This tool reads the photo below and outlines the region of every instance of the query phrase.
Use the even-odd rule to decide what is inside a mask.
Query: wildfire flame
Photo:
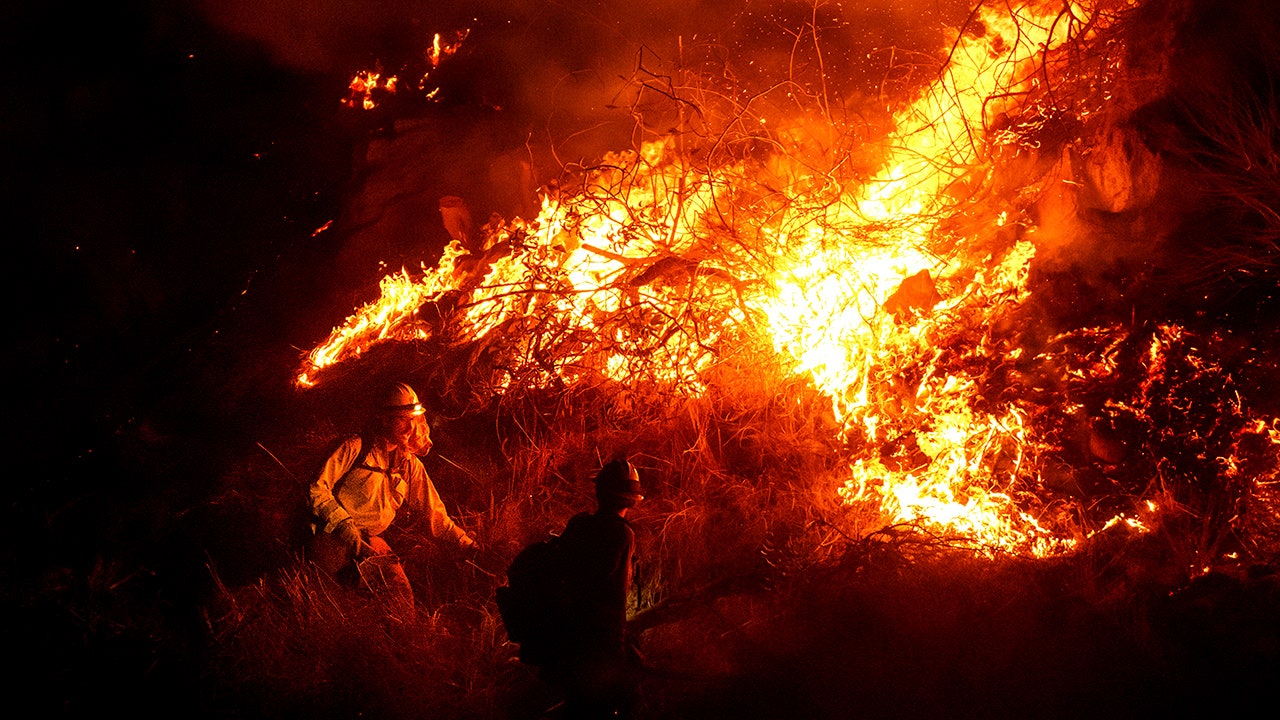
[[[431,87],[431,75],[438,68],[444,60],[456,54],[469,34],[469,29],[452,32],[452,39],[445,41],[438,32],[433,37],[431,45],[426,54],[427,60],[430,67],[420,78],[418,84],[418,89],[424,92],[427,99],[435,99],[440,89],[439,87]]]
[[[399,78],[395,75],[385,75],[380,63],[374,70],[361,70],[355,74],[349,84],[347,96],[342,100],[342,104],[351,108],[369,110],[376,109],[387,96],[396,94],[399,84]],[[457,53],[470,32],[469,28],[451,33],[451,39],[445,40],[440,33],[435,33],[424,59],[429,67],[419,78],[417,88],[425,99],[434,100],[441,89],[431,84],[431,76],[441,65],[444,61]]]
[[[999,148],[1030,142],[1028,129],[1043,120],[1036,103],[1058,57],[1054,49],[1104,30],[1110,18],[1084,3],[1034,2],[1017,7],[982,5],[955,42],[940,80],[900,112],[877,176],[777,202],[758,190],[760,169],[743,160],[698,168],[669,137],[605,157],[577,191],[547,192],[539,216],[491,228],[482,251],[489,267],[480,280],[462,267],[475,257],[454,241],[436,265],[415,278],[405,270],[382,279],[380,298],[359,309],[307,357],[296,383],[312,386],[321,370],[355,357],[379,341],[425,339],[433,332],[418,311],[454,292],[466,298],[450,321],[453,336],[475,339],[517,328],[526,362],[502,370],[494,391],[603,377],[626,383],[654,383],[693,396],[706,390],[708,374],[739,346],[768,346],[785,372],[808,379],[828,399],[851,459],[839,495],[848,504],[874,503],[894,523],[910,523],[966,539],[981,549],[1044,556],[1068,550],[1077,540],[1045,527],[1030,492],[1041,485],[1039,457],[1047,448],[1027,430],[1030,410],[1017,401],[982,397],[983,374],[1015,364],[1021,351],[991,332],[1027,298],[1028,271],[1035,254],[1035,226],[1012,205],[999,208],[961,238],[941,228],[985,182]],[[1158,374],[1163,345],[1178,331],[1172,327],[1149,351],[1150,371]],[[538,337],[559,339],[555,363],[543,362]],[[432,66],[462,41],[433,44]],[[1111,522],[1143,530],[1149,521],[1119,515]],[[1123,329],[1103,328],[1100,337],[1120,337]],[[1108,373],[1104,355],[1093,372]]]
[[[444,59],[457,53],[465,39],[469,36],[470,29],[463,29],[452,34],[452,39],[445,41],[439,33],[435,34],[430,48],[427,53],[428,60],[432,68],[438,68]]]
[[[378,106],[380,97],[396,93],[398,82],[397,76],[384,76],[380,67],[374,70],[364,70],[357,72],[350,82],[348,96],[342,101],[346,107],[371,110]]]

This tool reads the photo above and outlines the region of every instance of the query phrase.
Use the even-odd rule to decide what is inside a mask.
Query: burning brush
[[[1231,497],[1250,497],[1242,465],[1274,467],[1277,437],[1271,424],[1220,393],[1230,375],[1203,358],[1181,327],[1096,326],[1035,340],[1027,314],[1038,235],[1035,205],[1058,175],[1023,173],[1026,183],[1010,191],[1002,168],[1033,165],[1053,133],[1077,133],[1103,106],[1120,64],[1106,50],[1124,3],[1029,2],[1015,7],[979,5],[955,39],[939,80],[896,114],[896,131],[880,146],[881,170],[871,178],[780,176],[804,164],[718,151],[732,142],[700,144],[675,134],[615,153],[545,195],[537,218],[494,222],[447,245],[437,265],[385,276],[380,298],[359,309],[308,355],[296,378],[299,388],[316,385],[328,369],[385,342],[436,342],[448,347],[484,347],[471,380],[492,396],[515,396],[533,389],[602,385],[652,388],[676,400],[719,391],[723,367],[764,362],[769,373],[803,380],[828,399],[846,474],[837,494],[846,505],[874,506],[887,523],[909,523],[956,539],[974,550],[1044,556],[1068,551],[1089,534],[1119,524],[1142,532],[1165,507],[1152,499],[1164,487],[1235,483]],[[1205,507],[1205,495],[1163,492],[1177,507]],[[1186,431],[1196,449],[1178,452],[1172,439]],[[1126,501],[1089,505],[1096,491]],[[1221,518],[1224,527],[1240,518],[1234,507]]]

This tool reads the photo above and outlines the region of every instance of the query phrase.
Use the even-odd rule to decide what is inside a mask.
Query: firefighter
[[[468,533],[452,520],[418,455],[425,455],[432,447],[425,411],[412,387],[402,382],[391,385],[378,396],[364,432],[347,438],[333,451],[308,490],[315,531],[307,549],[308,557],[319,569],[348,584],[362,584],[372,590],[382,592],[395,607],[411,617],[414,607],[412,588],[402,565],[382,535],[396,520],[401,520],[400,527],[411,523],[435,538],[455,545],[469,555],[478,552],[478,546]]]
[[[572,603],[555,655],[543,668],[543,678],[565,690],[565,714],[572,718],[626,717],[636,698],[639,658],[626,637],[627,600],[631,590],[634,568],[635,534],[626,517],[629,511],[644,497],[637,469],[625,459],[616,459],[603,466],[594,479],[597,507],[594,513],[583,512],[571,518],[561,536],[568,558]]]

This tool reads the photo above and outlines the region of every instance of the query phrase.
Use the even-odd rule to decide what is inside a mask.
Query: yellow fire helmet
[[[388,413],[403,413],[412,416],[419,416],[425,414],[425,409],[420,403],[417,395],[411,386],[401,381],[392,385],[386,392],[379,405],[382,411]]]

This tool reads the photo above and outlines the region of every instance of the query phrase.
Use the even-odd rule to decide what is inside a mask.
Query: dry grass
[[[1097,535],[1072,556],[1037,564],[1010,558],[978,559],[961,538],[938,537],[912,526],[890,527],[871,509],[842,507],[836,495],[841,450],[815,438],[830,437],[824,400],[804,386],[726,365],[719,392],[671,403],[671,397],[616,387],[530,394],[449,418],[449,386],[437,392],[436,450],[455,464],[428,456],[428,462],[454,514],[487,548],[475,565],[464,564],[411,531],[392,541],[409,564],[418,595],[417,617],[398,620],[368,596],[338,587],[296,563],[241,587],[222,587],[207,616],[215,653],[207,671],[207,702],[219,715],[338,717],[365,713],[383,717],[534,718],[557,698],[514,659],[491,599],[507,562],[526,542],[561,528],[570,515],[591,507],[589,478],[602,459],[625,452],[640,466],[649,496],[632,517],[639,539],[636,606],[641,644],[651,669],[645,680],[645,717],[772,717],[796,707],[811,717],[840,717],[846,684],[863,694],[867,716],[888,716],[899,701],[911,716],[945,714],[960,702],[988,708],[967,688],[972,682],[1003,689],[1008,704],[992,709],[993,718],[1039,714],[1037,697],[1063,703],[1059,718],[1100,707],[1106,692],[1121,692],[1118,708],[1135,710],[1137,690],[1119,690],[1122,680],[1146,691],[1170,692],[1159,672],[1183,668],[1184,641],[1167,635],[1185,616],[1176,603],[1160,603],[1191,582],[1202,563],[1221,558],[1231,531],[1213,503],[1235,503],[1239,487],[1191,485],[1149,497],[1167,509],[1163,522],[1141,537],[1117,528]],[[1185,406],[1205,391],[1201,382],[1172,363],[1148,405],[1125,404],[1171,422],[1160,408]],[[1239,428],[1227,413],[1194,432],[1209,447],[1232,443]],[[1118,676],[1089,669],[1090,657],[1107,653]],[[1023,658],[1032,657],[1049,679],[1039,686]],[[413,377],[415,385],[431,389],[434,376]],[[1203,370],[1193,353],[1172,354]],[[332,433],[322,431],[299,444],[319,443]],[[1086,363],[1091,355],[1076,346],[1071,357]],[[1263,668],[1275,658],[1253,648]],[[1266,557],[1261,546],[1242,566]],[[1092,683],[1075,696],[1076,683]]]
[[[237,591],[224,593],[210,622],[218,650],[210,664],[211,678],[219,679],[204,701],[219,716],[276,717],[350,717],[362,714],[390,718],[422,717],[425,708],[456,718],[482,707],[511,680],[503,677],[507,654],[499,622],[488,607],[467,599],[421,607],[415,618],[385,608],[378,598],[336,584],[301,563]]]

